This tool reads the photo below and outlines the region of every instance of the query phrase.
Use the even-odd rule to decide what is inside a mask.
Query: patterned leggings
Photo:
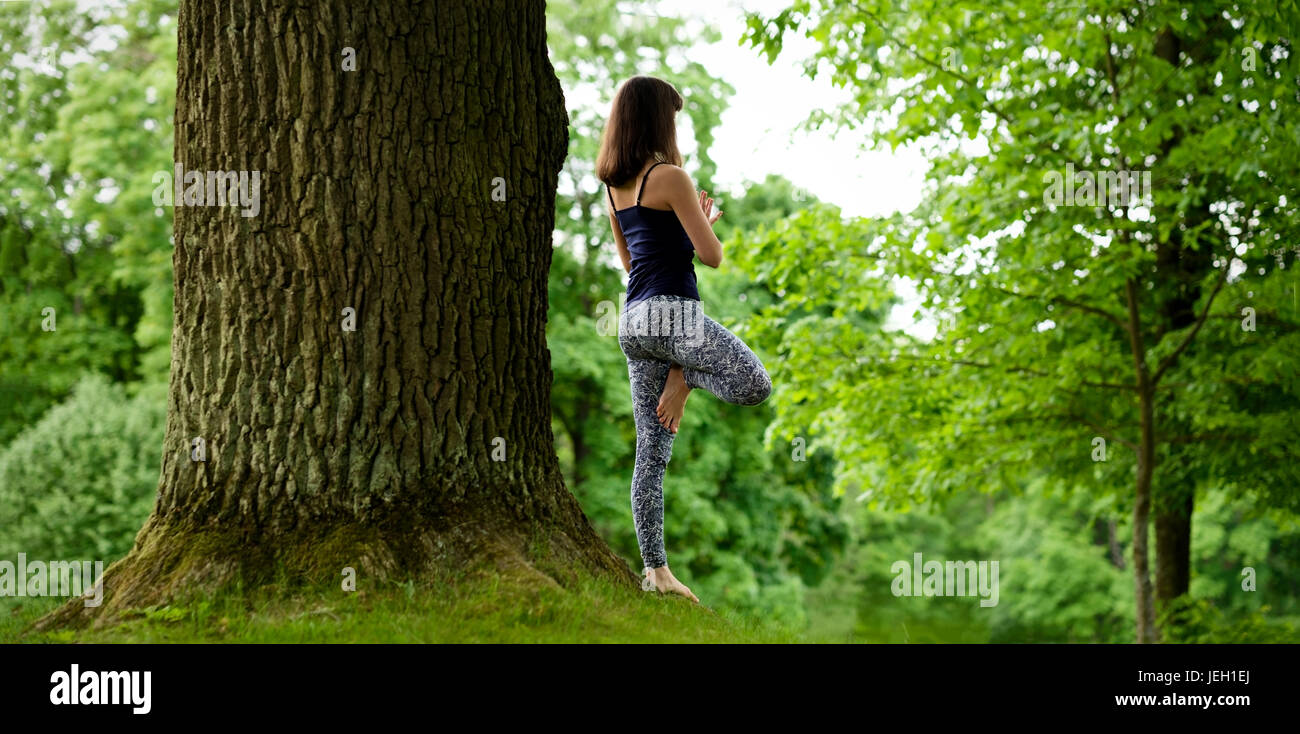
[[[771,379],[756,354],[736,336],[703,313],[697,300],[674,296],[654,296],[627,306],[619,322],[619,344],[627,359],[637,437],[631,495],[634,522],[644,566],[652,569],[667,565],[663,536],[663,480],[675,435],[660,424],[656,410],[672,364],[681,364],[686,384],[693,389],[702,388],[725,402],[742,405],[757,405],[767,398],[771,390]]]

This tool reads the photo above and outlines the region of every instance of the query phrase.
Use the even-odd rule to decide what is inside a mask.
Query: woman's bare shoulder
[[[695,187],[694,182],[690,175],[682,168],[672,164],[666,163],[656,167],[650,176],[647,188],[647,195],[654,194],[655,198],[667,200],[683,193],[694,196]]]

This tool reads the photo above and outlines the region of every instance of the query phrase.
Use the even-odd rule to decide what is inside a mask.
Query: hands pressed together
[[[699,192],[699,200],[701,208],[710,225],[713,225],[716,221],[722,217],[723,213],[722,209],[713,210],[714,199],[707,196],[707,192],[702,190]]]

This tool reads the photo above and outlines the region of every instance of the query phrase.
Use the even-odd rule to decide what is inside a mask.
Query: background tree
[[[0,6],[0,53],[8,61],[0,71],[0,188],[7,193],[0,201],[0,321],[6,325],[0,351],[0,443],[5,442],[66,394],[86,370],[123,383],[146,377],[165,379],[168,365],[171,301],[170,244],[171,210],[155,209],[151,199],[153,172],[170,169],[175,83],[175,1],[135,3],[130,9],[76,7],[75,2],[46,6],[35,2]],[[54,308],[53,332],[44,330],[45,308]]]
[[[1085,9],[1036,3],[858,2],[804,0],[771,17],[749,16],[749,41],[773,60],[788,33],[803,33],[819,45],[806,67],[853,91],[853,103],[812,119],[868,128],[873,143],[923,145],[931,161],[925,200],[915,211],[859,226],[861,245],[837,250],[810,225],[757,246],[755,272],[792,294],[769,315],[779,320],[807,299],[834,299],[829,276],[811,277],[790,258],[777,259],[781,241],[804,234],[812,245],[801,254],[840,277],[863,272],[912,277],[938,322],[939,336],[927,344],[904,338],[877,339],[840,321],[785,326],[786,405],[791,426],[817,426],[842,463],[846,483],[897,499],[944,497],[963,487],[1014,487],[1029,467],[1049,466],[1063,478],[1094,474],[1094,487],[1103,493],[1131,480],[1136,637],[1143,642],[1157,639],[1147,537],[1152,508],[1156,514],[1157,590],[1165,602],[1187,591],[1194,489],[1255,492],[1272,504],[1297,510],[1295,449],[1297,382],[1292,368],[1300,348],[1295,316],[1283,310],[1295,260],[1296,202],[1287,198],[1297,168],[1295,10],[1266,5],[1090,2]],[[1154,200],[1053,202],[1046,191],[1049,174],[1068,175],[1068,167],[1093,175],[1138,170],[1152,174]],[[878,301],[878,287],[868,282],[838,299]],[[1243,331],[1239,322],[1247,305],[1257,312],[1256,331]],[[1095,439],[1108,441],[1107,461],[1093,461]]]

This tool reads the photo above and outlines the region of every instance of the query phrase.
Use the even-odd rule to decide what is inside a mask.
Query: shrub
[[[14,559],[20,551],[32,560],[112,560],[125,554],[152,508],[160,469],[166,407],[165,385],[150,386],[131,398],[123,387],[95,374],[79,381],[66,401],[54,406],[0,450],[0,558]]]
[[[1226,613],[1207,599],[1195,599],[1185,594],[1172,601],[1161,614],[1159,620],[1163,641],[1169,643],[1300,643],[1300,632],[1292,620],[1282,617],[1272,617],[1268,605],[1250,612]]]

